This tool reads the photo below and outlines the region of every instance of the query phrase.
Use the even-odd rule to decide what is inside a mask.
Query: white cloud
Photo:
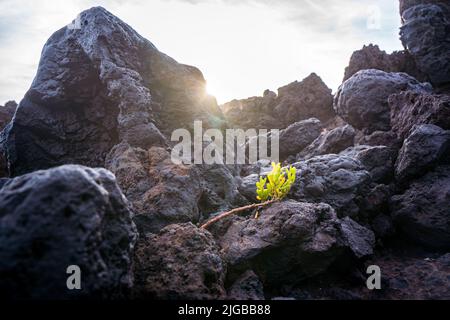
[[[42,46],[51,34],[71,21],[81,11],[95,5],[102,5],[122,19],[155,44],[159,49],[181,62],[197,66],[205,75],[211,91],[222,102],[235,98],[242,98],[253,95],[260,95],[267,87],[273,90],[294,80],[300,80],[312,72],[318,73],[334,91],[341,81],[345,67],[352,52],[371,42],[379,44],[381,48],[391,51],[402,48],[397,35],[399,21],[397,3],[391,0],[325,0],[321,1],[305,0],[281,0],[277,1],[261,0],[169,0],[133,1],[105,0],[101,1],[81,0],[64,1],[0,0],[0,103],[10,99],[20,100],[30,85],[35,74]],[[375,5],[381,9],[380,30],[367,30],[368,8]]]

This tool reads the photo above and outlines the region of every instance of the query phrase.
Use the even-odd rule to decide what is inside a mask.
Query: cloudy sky
[[[42,47],[52,33],[71,22],[81,11],[100,4],[136,29],[141,34],[155,44],[159,49],[182,63],[194,65],[201,69],[208,82],[208,91],[222,103],[232,99],[260,95],[266,89],[275,90],[279,87],[295,80],[300,80],[315,71],[335,92],[343,77],[344,69],[353,51],[361,48],[364,44],[375,43],[388,52],[402,48],[398,38],[399,17],[397,0],[172,0],[67,0],[63,1],[49,0],[0,0],[0,104],[12,99],[20,101],[34,78]]]

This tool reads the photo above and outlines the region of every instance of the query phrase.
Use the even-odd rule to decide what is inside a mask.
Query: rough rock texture
[[[450,25],[450,4],[446,1],[415,1],[407,4],[402,3],[402,14],[401,41],[414,58],[419,69],[427,74],[433,85],[440,86],[450,82],[450,37],[449,33]]]
[[[383,71],[372,69],[359,71],[341,85],[334,99],[334,108],[337,114],[357,129],[364,130],[368,133],[379,130],[384,131],[390,130],[390,111],[388,103],[388,97],[392,94],[407,90],[414,90],[420,92],[430,91],[430,87],[426,84],[422,84],[410,76],[404,73],[388,73]]]
[[[403,15],[404,11],[414,6],[424,4],[431,4],[448,5],[448,1],[446,0],[400,0],[400,14]]]
[[[218,299],[226,297],[223,285],[226,270],[226,266],[219,253],[219,249],[210,233],[195,226],[190,223],[185,224],[174,224],[165,228],[158,234],[150,234],[140,239],[135,254],[135,281],[134,296],[141,299],[143,298],[171,300],[193,300]]]
[[[308,160],[293,164],[298,170],[297,182],[293,187],[291,192],[288,196],[298,201],[323,202],[330,204],[337,212],[341,216],[349,216],[353,218],[357,218],[360,212],[359,201],[362,195],[364,195],[371,181],[370,174],[358,160],[346,156],[330,154],[330,155],[317,156]]]
[[[344,82],[360,70],[375,69],[387,72],[403,72],[408,74],[421,81],[426,81],[427,77],[419,71],[413,58],[408,51],[396,51],[390,54],[388,54],[376,45],[371,44],[367,46],[365,44],[362,49],[354,52],[350,59],[349,65],[345,70]]]
[[[335,154],[349,147],[354,145],[355,131],[353,127],[349,125],[344,126],[336,128],[329,131],[324,132],[315,140],[307,147],[297,154],[297,160],[309,159],[315,156],[327,154]]]
[[[396,133],[392,131],[376,131],[368,135],[361,134],[363,135],[355,137],[356,142],[354,143],[357,145],[380,146],[386,146],[390,148],[393,152],[397,152],[401,147],[403,141],[398,138]]]
[[[424,174],[436,165],[442,160],[450,163],[450,130],[444,130],[437,126],[430,124],[416,126],[411,135],[405,140],[398,157],[395,169],[395,176],[398,181],[403,182]]]
[[[173,163],[169,152],[163,148],[153,147],[148,150],[137,148],[132,148],[127,144],[122,143],[114,148],[107,160],[107,166],[117,177],[118,182],[127,198],[132,202],[136,214],[135,220],[141,232],[157,232],[168,224],[183,222],[198,222],[203,215],[207,216],[212,213],[245,203],[245,200],[238,190],[238,182],[229,168],[222,165],[178,165]]]
[[[262,129],[272,129],[281,128],[281,123],[272,115],[277,99],[277,94],[267,89],[262,97],[251,97],[246,99],[229,101],[220,107],[230,127],[234,128],[251,129],[249,128]]]
[[[373,146],[359,145],[359,146],[348,148],[339,154],[350,157],[359,160],[365,168],[370,174],[374,182],[385,183],[391,181],[393,177],[394,173],[394,167],[395,159],[393,153],[391,149],[385,146]]]
[[[450,130],[450,96],[446,95],[421,94],[409,91],[394,95],[389,98],[389,104],[391,111],[391,119],[392,129],[402,140],[406,139],[414,125],[427,124],[434,124],[446,130]]]
[[[278,103],[275,109],[275,114],[278,115],[277,119],[282,115],[285,126],[289,125],[293,120],[297,121],[314,117],[324,122],[335,116],[332,105],[333,101],[332,92],[321,79],[321,78],[314,73],[313,73],[300,82],[294,82],[278,89]]]
[[[302,121],[293,124],[288,127],[280,132],[279,142],[280,144],[279,152],[281,161],[291,155],[295,155],[301,151],[316,139],[320,135],[322,128],[321,122],[317,119],[314,118]]]
[[[137,235],[135,230],[129,205],[116,183],[114,176],[104,169],[92,169],[79,166],[69,165],[45,171],[39,171],[13,179],[7,180],[0,189],[0,294],[3,298],[38,299],[62,299],[79,297],[118,298],[122,297],[132,285],[131,263],[132,251]],[[82,273],[82,290],[68,291],[66,285],[67,276],[66,269],[71,265],[79,265]]]
[[[294,82],[278,89],[278,95],[268,90],[265,92],[263,97],[254,97],[242,100],[234,100],[221,106],[223,112],[231,127],[242,128],[246,129],[251,128],[280,129],[285,128],[294,123],[303,120],[311,118],[317,118],[322,121],[326,121],[334,117],[334,112],[332,106],[332,92],[317,75],[313,73],[301,82]]]
[[[295,283],[323,272],[335,261],[346,252],[351,252],[356,258],[372,254],[374,239],[373,233],[349,219],[342,221],[337,218],[335,212],[329,205],[321,204],[302,203],[293,201],[286,201],[281,203],[277,203],[263,210],[259,218],[242,220],[234,222],[220,241],[224,257],[233,273],[250,268],[259,276],[264,284],[273,287],[288,283]]]
[[[423,177],[413,182],[404,194],[394,196],[391,200],[392,214],[395,221],[399,229],[403,231],[411,240],[435,248],[444,248],[448,249],[450,246],[450,211],[449,207],[450,199],[450,166],[440,166]]]
[[[403,254],[386,252],[382,255],[380,254],[367,262],[367,265],[379,265],[382,271],[382,290],[366,291],[364,296],[369,299],[398,300],[450,300],[450,254],[445,254],[440,256],[435,254],[430,255],[425,253],[419,254],[413,254],[409,253]]]
[[[214,99],[205,95],[205,81],[200,71],[193,67],[180,64],[156,49],[154,45],[139,35],[129,26],[101,7],[96,7],[80,13],[81,29],[73,29],[65,27],[53,34],[44,47],[36,77],[17,110],[16,116],[7,132],[6,149],[12,176],[18,175],[35,170],[67,163],[74,163],[92,166],[103,166],[105,158],[113,146],[121,141],[128,143],[133,147],[148,148],[154,145],[165,145],[165,139],[161,132],[171,132],[173,128],[189,128],[195,119],[204,119],[204,126],[220,127],[223,122],[220,110]]]
[[[257,275],[251,270],[247,270],[236,280],[230,288],[228,294],[228,299],[235,300],[265,300],[263,285]]]
[[[10,101],[5,104],[5,106],[0,106],[0,131],[4,129],[6,126],[11,120],[14,115],[15,111],[17,107],[17,103],[14,101]]]

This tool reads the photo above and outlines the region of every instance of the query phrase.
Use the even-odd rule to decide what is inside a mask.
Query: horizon
[[[0,105],[12,99],[19,103],[30,86],[36,73],[42,48],[52,34],[74,20],[80,12],[97,5],[102,6],[135,29],[139,34],[153,43],[158,49],[181,63],[195,66],[201,70],[207,82],[208,93],[216,97],[220,105],[232,100],[262,95],[266,88],[276,92],[278,88],[294,81],[300,81],[314,72],[335,92],[340,84],[352,53],[371,43],[379,45],[380,49],[389,52],[403,49],[398,34],[400,22],[397,1],[383,0],[344,0],[337,4],[327,0],[318,4],[308,0],[295,1],[285,0],[272,4],[266,0],[247,0],[238,2],[234,0],[154,0],[149,3],[139,0],[130,1],[112,0],[93,1],[89,0],[78,0],[66,1],[62,4],[46,0],[37,4],[27,0],[0,0],[0,42],[0,54],[3,76],[0,80]],[[175,23],[184,28],[174,28]]]

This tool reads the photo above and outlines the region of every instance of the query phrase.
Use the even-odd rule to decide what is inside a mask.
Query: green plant
[[[280,163],[276,164],[272,162],[272,171],[265,177],[260,177],[260,181],[256,183],[257,191],[257,199],[263,202],[274,199],[276,200],[280,200],[287,196],[292,186],[295,182],[296,178],[296,167],[282,168]]]
[[[261,177],[259,181],[256,184],[257,201],[258,200],[262,202],[234,209],[223,213],[211,219],[201,226],[202,229],[205,229],[214,223],[230,215],[248,210],[261,208],[275,202],[283,199],[289,192],[296,179],[296,167],[281,168],[281,164],[272,163],[272,171],[265,178]],[[256,218],[260,215],[257,211]]]

